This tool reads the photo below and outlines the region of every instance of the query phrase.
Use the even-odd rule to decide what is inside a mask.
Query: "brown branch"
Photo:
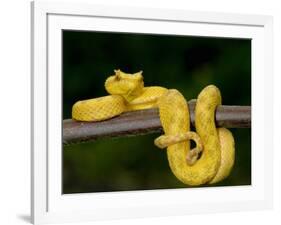
[[[102,138],[114,137],[129,136],[142,135],[152,133],[161,133],[162,129],[157,108],[122,113],[121,115],[111,119],[99,122],[83,122],[75,121],[71,119],[67,119],[63,121],[63,144],[71,144],[89,141],[93,141]],[[216,108],[216,124],[218,127],[237,128],[251,128],[251,106],[227,106],[223,105]],[[188,102],[190,113],[191,124],[194,126],[194,115],[195,101]]]

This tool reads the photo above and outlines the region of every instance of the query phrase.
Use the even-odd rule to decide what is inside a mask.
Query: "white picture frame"
[[[191,213],[218,212],[244,210],[265,209],[272,208],[273,196],[273,98],[272,17],[268,16],[202,12],[192,12],[181,10],[172,10],[126,7],[112,7],[99,5],[37,1],[32,3],[32,138],[32,197],[31,202],[32,222],[36,224],[109,219],[177,215],[183,215]],[[179,34],[185,35],[248,38],[252,38],[252,184],[248,186],[184,189],[170,189],[164,190],[74,194],[62,195],[61,190],[61,139],[61,97],[61,47],[61,33],[62,29],[136,32],[144,33]]]

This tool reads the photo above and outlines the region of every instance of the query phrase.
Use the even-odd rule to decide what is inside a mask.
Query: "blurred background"
[[[113,69],[120,69],[129,74],[143,70],[145,86],[160,86],[177,89],[184,95],[187,100],[195,98],[204,87],[210,84],[215,84],[221,91],[224,105],[251,105],[251,41],[247,39],[214,38],[183,36],[155,35],[97,32],[81,32],[64,30],[63,35],[63,119],[71,118],[72,105],[79,100],[93,98],[107,95],[104,86],[104,82],[108,76],[114,74]],[[63,193],[101,192],[177,188],[189,188],[176,179],[169,167],[165,151],[161,150],[154,146],[153,141],[160,134],[149,134],[149,135],[126,138],[106,139],[93,142],[73,145],[63,147]],[[217,184],[204,186],[223,186],[246,185],[251,184],[251,129],[231,129],[236,142],[236,161],[231,175],[227,179]]]

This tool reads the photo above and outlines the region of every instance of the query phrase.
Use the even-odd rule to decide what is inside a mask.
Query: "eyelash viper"
[[[217,106],[221,104],[221,95],[219,90],[215,85],[210,85],[204,88],[198,96],[195,109],[195,126],[196,132],[190,131],[189,109],[185,99],[180,92],[174,89],[168,89],[158,86],[148,87],[144,87],[142,71],[134,74],[128,74],[116,69],[115,74],[107,78],[105,84],[105,88],[110,95],[103,97],[80,101],[76,102],[72,108],[72,118],[79,121],[99,121],[109,119],[126,111],[145,109],[155,107],[159,107],[160,120],[164,130],[164,134],[154,140],[155,145],[161,148],[167,148],[167,154],[170,168],[175,176],[183,183],[194,186],[198,185],[215,183],[221,181],[229,175],[234,164],[235,158],[235,146],[234,139],[231,132],[225,128],[216,128],[215,121],[215,111]],[[196,145],[195,149],[190,149],[190,140],[195,141]]]

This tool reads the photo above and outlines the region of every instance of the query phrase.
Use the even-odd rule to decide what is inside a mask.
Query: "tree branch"
[[[101,138],[118,137],[141,135],[152,133],[159,133],[163,132],[159,117],[159,112],[157,108],[134,111],[124,113],[119,116],[108,120],[97,122],[85,122],[75,121],[71,119],[67,119],[63,121],[63,143],[64,145],[96,140]],[[251,128],[251,106],[229,106],[223,105],[217,107],[215,120],[218,127],[235,128]],[[196,101],[193,100],[188,102],[190,113],[191,124],[194,126],[194,112]]]

